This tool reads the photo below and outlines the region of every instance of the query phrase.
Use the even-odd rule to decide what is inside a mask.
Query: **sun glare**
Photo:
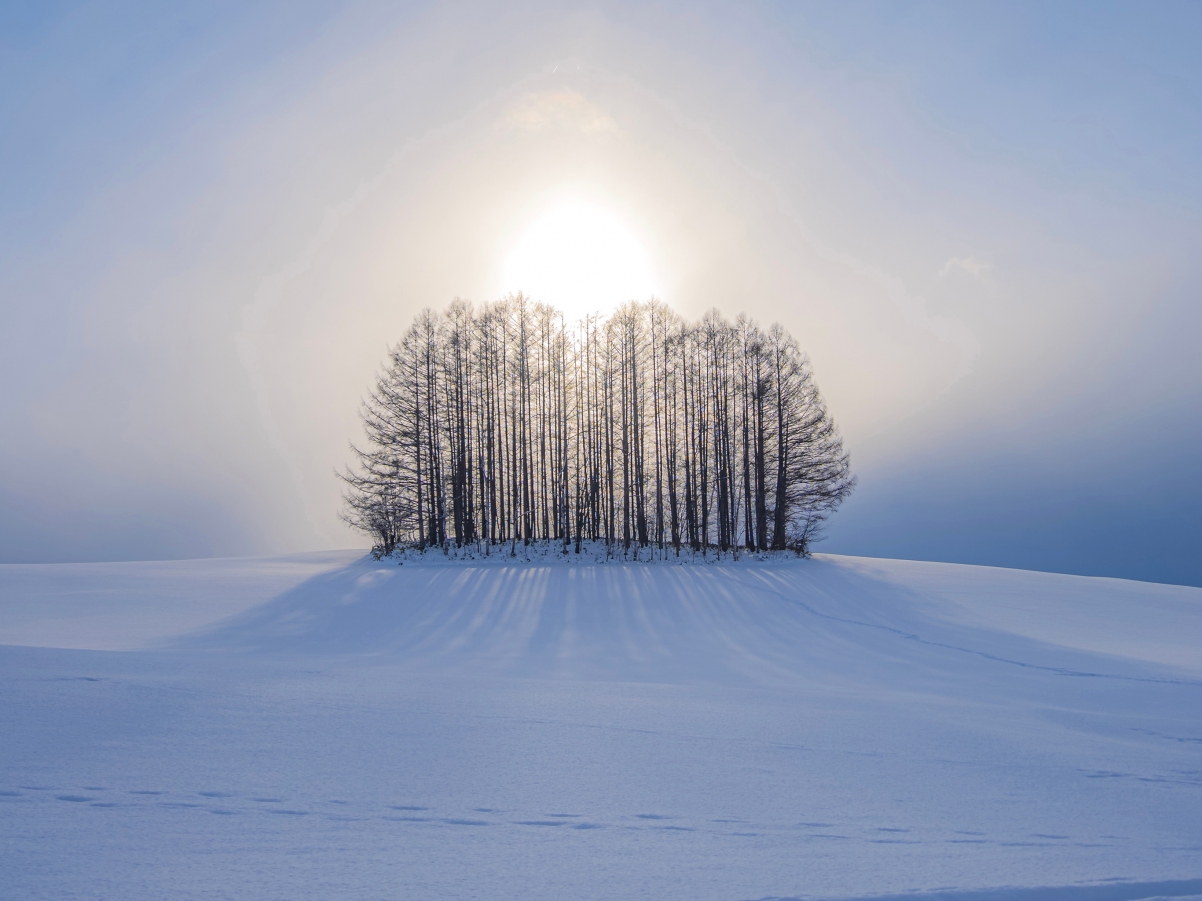
[[[564,311],[570,321],[592,313],[607,312],[626,300],[649,298],[658,292],[648,256],[631,230],[617,217],[602,208],[582,203],[568,203],[553,208],[534,221],[517,240],[506,261],[503,278],[503,293],[521,292],[536,300],[549,303]]]

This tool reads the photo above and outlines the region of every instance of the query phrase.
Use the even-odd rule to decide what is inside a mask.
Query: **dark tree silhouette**
[[[808,360],[791,337],[776,324],[766,332],[742,315],[733,325],[714,311],[689,324],[660,302],[627,303],[607,319],[589,318],[570,329],[560,312],[518,295],[477,308],[456,299],[443,314],[424,310],[395,347],[362,410],[367,442],[353,449],[357,465],[345,472],[345,521],[373,537],[377,556],[403,547],[478,546],[482,551],[534,542],[558,542],[565,553],[596,541],[616,555],[649,548],[658,556],[779,550],[808,554],[824,523],[854,487],[847,454],[816,386]]]

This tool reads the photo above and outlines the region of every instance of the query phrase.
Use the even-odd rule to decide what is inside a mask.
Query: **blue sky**
[[[0,560],[128,559],[281,552],[356,543],[337,521],[337,468],[356,432],[355,409],[385,349],[420,307],[494,296],[507,251],[526,225],[569,194],[605,207],[641,237],[667,301],[689,315],[713,306],[784,323],[807,348],[862,483],[832,526],[824,551],[983,563],[1202,584],[1202,415],[1199,355],[1202,211],[1202,74],[1195,50],[1202,14],[1196,4],[526,4],[521,6],[278,4],[6,4],[0,14],[0,378]]]

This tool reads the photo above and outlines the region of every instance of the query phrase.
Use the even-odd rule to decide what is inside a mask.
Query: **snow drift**
[[[698,565],[609,564],[574,566],[570,555],[562,561],[530,565],[482,564],[411,565],[365,561],[316,576],[270,602],[177,643],[181,646],[318,654],[372,655],[427,666],[496,670],[533,676],[656,681],[707,680],[796,684],[799,678],[825,679],[852,673],[895,679],[900,665],[940,670],[954,682],[980,675],[985,660],[1068,675],[1120,678],[1202,679],[1202,589],[950,565],[828,557]]]

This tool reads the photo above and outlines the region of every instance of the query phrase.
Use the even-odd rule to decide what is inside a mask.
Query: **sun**
[[[650,260],[634,232],[617,216],[604,208],[583,202],[566,202],[549,209],[533,221],[518,238],[509,253],[504,266],[502,294],[521,292],[535,300],[548,303],[562,310],[571,322],[590,314],[609,311],[622,302],[635,299],[646,299],[659,293]]]

